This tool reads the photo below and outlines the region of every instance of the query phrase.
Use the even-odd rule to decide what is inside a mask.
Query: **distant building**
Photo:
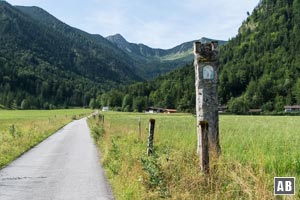
[[[109,107],[107,106],[106,106],[102,108],[102,111],[107,112],[105,111],[109,111]]]
[[[228,107],[229,106],[224,105],[222,106],[218,106],[218,111],[219,113],[223,113],[227,111]]]
[[[148,113],[163,113],[164,112],[164,108],[150,107],[149,107],[145,109],[145,112]]]
[[[176,109],[165,109],[164,112],[165,113],[169,114],[174,113],[178,112],[177,111]]]
[[[257,109],[259,108],[255,109],[249,109],[248,113],[249,112],[251,114],[257,114],[262,112],[262,109]]]
[[[284,111],[287,112],[300,112],[300,105],[288,105],[284,106]]]
[[[148,113],[168,113],[168,114],[172,113],[176,113],[178,111],[175,109],[169,109],[161,108],[153,107],[149,107],[145,109],[145,112]]]

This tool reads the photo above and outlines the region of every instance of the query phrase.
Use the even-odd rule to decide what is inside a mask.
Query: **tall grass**
[[[26,151],[35,145],[40,142],[60,128],[77,117],[77,118],[82,117],[92,112],[91,110],[81,109],[69,109],[65,110],[34,110],[22,111],[18,110],[14,111],[0,110],[0,169],[6,165]]]
[[[296,185],[299,186],[300,170],[300,149],[299,144],[300,130],[297,126],[300,122],[300,117],[238,116],[220,116],[220,140],[223,154],[217,159],[210,161],[210,174],[206,176],[200,173],[198,157],[196,153],[196,119],[191,115],[184,114],[168,115],[154,115],[134,113],[122,113],[106,112],[105,117],[105,124],[97,123],[97,118],[89,121],[90,127],[101,127],[103,134],[97,140],[102,156],[102,161],[117,199],[276,199],[273,195],[273,176],[296,176]],[[146,155],[148,129],[148,120],[155,117],[156,121],[154,140],[155,155],[148,157]],[[140,116],[142,120],[142,137],[139,136],[138,127],[138,120]],[[296,196],[299,197],[299,191]]]

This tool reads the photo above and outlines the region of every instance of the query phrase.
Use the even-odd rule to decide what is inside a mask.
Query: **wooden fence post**
[[[155,119],[150,119],[149,122],[149,132],[148,143],[147,154],[148,156],[153,153],[153,145],[154,133],[155,123]]]
[[[104,124],[104,115],[99,114],[98,118],[99,116],[99,121],[103,123],[101,124]]]
[[[208,173],[209,171],[209,148],[208,135],[209,125],[207,121],[200,121],[201,133],[199,136],[201,138],[197,138],[201,141],[200,144],[201,145],[200,148],[199,154],[200,166],[200,170],[204,172],[204,173]]]
[[[141,133],[141,118],[140,116],[138,120],[139,130],[139,138],[141,139],[142,134]]]

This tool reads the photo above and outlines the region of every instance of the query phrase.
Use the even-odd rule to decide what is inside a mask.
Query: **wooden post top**
[[[218,57],[218,41],[214,41],[207,43],[202,43],[198,41],[197,41],[195,42],[194,43],[194,52],[195,56],[199,56],[199,61],[202,62],[212,62],[217,61]]]
[[[151,119],[149,120],[151,123],[155,123],[155,119]]]

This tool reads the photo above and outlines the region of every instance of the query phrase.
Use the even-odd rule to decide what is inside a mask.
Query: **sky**
[[[241,24],[247,17],[247,12],[251,13],[258,4],[259,0],[7,0],[7,2],[13,5],[32,6],[37,6],[42,8],[60,20],[67,24],[93,34],[99,34],[105,37],[114,34],[119,33],[125,37],[127,41],[137,43],[142,43],[154,48],[161,48],[165,49],[170,48],[185,42],[206,37],[214,39],[225,40],[235,37]]]

